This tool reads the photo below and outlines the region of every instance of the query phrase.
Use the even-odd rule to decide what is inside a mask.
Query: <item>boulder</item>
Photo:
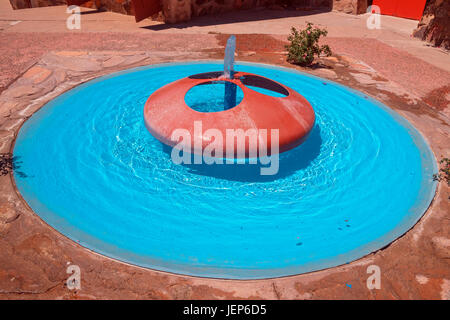
[[[332,6],[333,10],[342,12],[350,14],[361,14],[366,13],[366,11],[368,7],[368,1],[366,0],[333,0]]]
[[[429,42],[435,46],[444,48],[450,51],[450,1],[446,0],[428,0],[422,17],[417,28],[413,33],[413,36]]]

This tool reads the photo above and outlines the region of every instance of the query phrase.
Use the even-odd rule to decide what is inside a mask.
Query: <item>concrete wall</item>
[[[56,5],[61,5],[66,4],[66,0],[10,0],[11,6],[15,9],[20,9],[36,7],[42,7]]]
[[[366,0],[333,0],[333,2],[332,6],[333,10],[340,11],[345,13],[354,14],[361,14],[366,13],[366,12],[368,5],[368,1]]]
[[[254,7],[267,6],[277,7],[281,9],[286,7],[307,8],[326,8],[353,14],[365,13],[368,0],[161,0],[163,5],[163,10],[167,22],[177,22],[190,20],[192,16],[198,16],[221,13],[234,10],[247,9]],[[124,14],[133,14],[134,12],[131,0],[91,0],[84,4],[84,6],[95,8],[101,6],[103,9]],[[66,0],[10,0],[14,9],[37,7],[66,4]]]
[[[83,6],[94,8],[98,7],[101,4],[102,7],[107,10],[124,14],[134,14],[133,9],[131,4],[131,0],[91,0],[86,2]],[[10,0],[11,5],[15,9],[20,9],[37,7],[41,7],[59,5],[63,5],[67,4],[67,0]]]
[[[192,11],[192,16],[197,16],[214,13],[219,13],[232,10],[247,9],[254,7],[279,4],[285,6],[288,4],[299,7],[331,7],[333,0],[193,0],[181,1],[161,0],[163,4],[166,3],[166,7],[170,7],[174,9],[178,6]],[[102,7],[110,11],[128,14],[133,11],[131,0],[91,0],[86,2],[84,6],[96,8],[101,3]],[[36,7],[40,7],[66,4],[66,0],[9,0],[14,9],[18,9]],[[339,0],[342,1],[354,1],[352,0]]]

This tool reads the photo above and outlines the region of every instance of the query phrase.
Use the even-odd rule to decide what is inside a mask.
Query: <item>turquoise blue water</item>
[[[316,112],[316,124],[308,140],[300,146],[281,155],[278,175],[261,177],[258,165],[176,165],[171,161],[169,148],[165,147],[148,132],[143,122],[143,107],[149,95],[163,85],[192,74],[222,70],[222,64],[217,61],[185,64],[169,64],[135,69],[91,81],[63,94],[46,105],[29,119],[19,132],[14,151],[16,159],[15,178],[18,189],[32,209],[46,222],[64,235],[95,251],[133,264],[165,271],[200,276],[247,279],[275,277],[307,272],[347,263],[384,246],[411,228],[423,214],[433,197],[436,185],[431,178],[436,169],[434,156],[418,132],[402,118],[379,103],[359,93],[328,81],[287,69],[257,64],[237,63],[235,70],[259,74],[289,86],[307,98]]]

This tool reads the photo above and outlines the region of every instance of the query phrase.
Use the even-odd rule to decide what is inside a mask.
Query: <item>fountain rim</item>
[[[41,217],[28,203],[22,195],[16,183],[16,176],[14,172],[10,176],[13,187],[19,198],[39,220],[59,235],[80,246],[89,252],[130,266],[187,278],[200,278],[227,281],[246,281],[265,280],[285,278],[325,271],[358,262],[398,240],[414,228],[417,224],[430,210],[437,193],[438,182],[430,179],[427,190],[432,191],[427,193],[426,198],[422,198],[421,204],[428,203],[423,208],[422,213],[410,219],[412,223],[403,219],[396,228],[370,243],[341,255],[340,261],[330,265],[324,259],[311,265],[305,265],[294,267],[266,269],[246,269],[252,276],[244,277],[230,274],[224,275],[198,273],[202,268],[170,263],[171,268],[140,264],[132,259],[127,260],[123,258],[95,248],[86,243],[76,241],[69,235],[60,231]],[[388,113],[399,123],[407,129],[409,134],[419,149],[422,160],[428,157],[433,167],[426,170],[433,174],[438,171],[438,167],[435,155],[424,134],[405,117],[370,95],[348,86],[298,70],[272,64],[236,61],[234,65],[260,66],[274,70],[280,70],[288,73],[299,74],[321,81],[325,81],[350,92],[362,98],[367,99]],[[123,70],[113,72],[88,79],[70,87],[48,100],[42,102],[41,106],[28,117],[17,129],[17,133],[14,137],[10,149],[13,155],[15,146],[23,126],[38,112],[44,108],[50,103],[61,96],[79,88],[113,77],[133,72],[167,66],[213,63],[224,64],[222,59],[199,59],[197,60],[182,60],[174,62],[165,62],[128,68]],[[207,267],[208,271],[232,271],[234,268],[215,268]],[[237,274],[242,274],[243,269],[235,268]],[[347,256],[352,255],[357,257],[344,259],[343,255]],[[374,247],[373,243],[382,243]],[[365,251],[363,255],[356,252]],[[273,275],[264,277],[265,273]],[[318,265],[326,265],[321,267]]]

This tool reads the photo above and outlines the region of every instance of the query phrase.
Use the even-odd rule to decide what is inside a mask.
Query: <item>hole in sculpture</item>
[[[274,81],[270,80],[266,78],[254,75],[245,75],[240,78],[241,82],[248,87],[253,90],[266,95],[277,97],[285,97],[289,95],[289,92],[282,86]]]
[[[242,100],[244,96],[242,89],[234,83],[227,81],[211,81],[205,83],[199,84],[191,88],[185,95],[185,101],[188,106],[196,111],[205,113],[210,112],[217,112],[232,108],[238,105]],[[232,102],[227,101],[227,91],[235,92],[236,98],[232,100]]]

